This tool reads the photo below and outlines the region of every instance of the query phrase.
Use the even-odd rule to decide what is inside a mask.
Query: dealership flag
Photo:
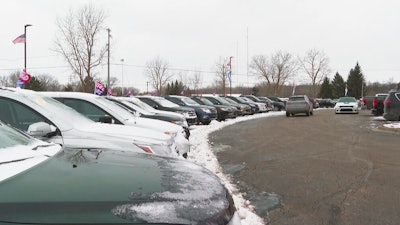
[[[98,95],[102,96],[103,95],[105,90],[105,86],[99,81],[96,81],[95,86],[95,94]]]
[[[348,96],[348,85],[346,83],[345,92],[345,96]]]
[[[293,84],[292,89],[292,95],[295,95],[295,92],[296,86],[297,85]]]
[[[13,42],[14,44],[19,43],[25,43],[26,41],[26,39],[25,34],[23,34],[19,36],[13,40]]]
[[[17,83],[17,87],[20,88],[25,88],[26,84],[29,83],[32,77],[31,75],[27,73],[25,69],[23,69],[20,73],[19,79],[18,79]]]

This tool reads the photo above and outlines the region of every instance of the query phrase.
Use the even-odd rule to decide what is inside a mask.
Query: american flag
[[[26,39],[25,34],[23,34],[19,36],[13,40],[13,42],[14,44],[19,43],[25,43],[26,41]]]

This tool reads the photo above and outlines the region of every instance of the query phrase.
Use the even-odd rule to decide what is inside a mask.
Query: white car
[[[130,126],[96,123],[67,106],[49,97],[44,96],[34,91],[16,88],[0,88],[0,120],[45,141],[61,144],[67,147],[108,148],[118,149],[124,151],[128,149],[135,152],[150,153],[171,157],[178,157],[174,141],[171,136],[153,130]]]
[[[53,98],[74,109],[85,116],[96,122],[106,122],[114,124],[119,124],[143,128],[161,132],[166,134],[172,136],[176,144],[178,154],[187,157],[190,147],[188,139],[186,139],[186,133],[182,126],[163,121],[136,116],[128,111],[128,109],[117,103],[108,99],[104,96],[99,96],[91,93],[73,92],[39,92],[44,95]]]
[[[334,110],[336,114],[341,113],[353,113],[358,114],[359,112],[359,108],[358,103],[355,97],[340,97],[334,107]]]

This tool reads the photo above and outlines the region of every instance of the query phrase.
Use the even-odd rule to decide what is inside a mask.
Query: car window
[[[291,96],[290,98],[289,96],[289,101],[305,101],[305,97],[303,96]]]
[[[89,102],[79,99],[60,98],[56,98],[56,99],[61,101],[62,102],[66,105],[74,109],[80,113],[84,115],[90,119],[96,122],[100,122],[100,117],[109,116],[111,116],[109,114],[99,107]]]
[[[217,100],[211,97],[206,97],[209,101],[216,105],[221,105],[221,103]]]
[[[207,105],[211,106],[216,105],[214,104],[209,100],[207,98],[201,97],[200,96],[199,100],[206,105]]]
[[[0,149],[3,148],[7,148],[19,145],[26,145],[35,141],[34,139],[26,135],[21,132],[21,133],[4,124],[0,124]]]
[[[27,131],[29,126],[34,123],[40,122],[44,122],[54,125],[40,114],[31,108],[16,101],[9,99],[4,98],[0,98],[0,107],[1,111],[0,116],[0,120],[7,124],[24,131]]]

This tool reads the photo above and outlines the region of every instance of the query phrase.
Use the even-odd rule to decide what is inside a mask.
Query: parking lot
[[[212,133],[209,137],[224,172],[230,175],[240,190],[256,209],[257,214],[264,218],[265,224],[350,224],[370,225],[383,224],[397,224],[400,219],[399,211],[400,187],[400,158],[398,133],[384,131],[375,128],[385,122],[374,117],[366,110],[356,114],[335,115],[332,109],[322,109],[314,112],[313,116],[301,116],[289,117],[281,116],[262,118],[237,123]]]

